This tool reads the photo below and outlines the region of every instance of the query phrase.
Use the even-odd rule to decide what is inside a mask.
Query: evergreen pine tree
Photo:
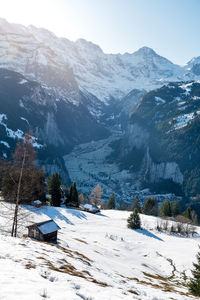
[[[190,272],[192,272],[193,278],[191,278],[189,285],[189,289],[192,294],[196,296],[200,296],[200,252],[198,252],[196,258],[197,256],[197,263],[193,263],[194,269]]]
[[[79,207],[79,205],[78,192],[76,186],[76,182],[73,183],[72,194],[72,201],[75,207]]]
[[[133,210],[136,208],[140,214],[141,211],[140,202],[138,195],[136,195],[133,202],[132,209]]]
[[[171,215],[171,205],[169,200],[167,199],[166,198],[163,202],[159,211],[159,216],[164,217],[168,217],[166,216],[170,217]]]
[[[110,196],[106,206],[107,209],[115,209],[116,205],[115,196],[113,192],[111,196]]]
[[[51,206],[54,206],[59,207],[61,203],[61,181],[61,176],[57,173],[55,173],[50,176],[48,184],[48,191],[51,196],[51,200],[50,202]]]
[[[67,207],[69,205],[70,206],[72,202],[72,195],[73,185],[70,185],[69,190],[66,197],[65,204]]]
[[[187,208],[183,213],[183,216],[190,220],[192,220],[192,210],[190,206],[188,207]]]
[[[141,227],[141,223],[139,214],[137,209],[135,208],[133,212],[131,214],[127,220],[127,227],[133,229],[140,229]]]
[[[75,182],[70,186],[69,190],[66,200],[65,204],[71,206],[75,207],[79,207],[79,201],[78,192],[76,186],[76,182]]]
[[[171,205],[171,212],[173,217],[175,217],[180,214],[180,212],[179,201],[178,200],[174,201]]]
[[[142,212],[143,214],[157,216],[158,214],[158,202],[156,198],[147,198],[144,202],[143,206],[142,207]]]

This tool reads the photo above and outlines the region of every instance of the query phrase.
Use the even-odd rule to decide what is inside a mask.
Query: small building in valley
[[[34,223],[34,224],[28,226],[28,236],[32,238],[36,239],[40,241],[55,242],[57,242],[57,231],[61,229],[52,219],[50,220],[38,223]]]

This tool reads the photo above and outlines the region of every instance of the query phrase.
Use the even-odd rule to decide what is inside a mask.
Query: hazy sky
[[[0,17],[6,18],[8,21],[19,23],[26,25],[32,24],[39,27],[44,27],[52,31],[57,35],[66,37],[72,40],[80,38],[84,38],[97,44],[102,48],[105,53],[116,53],[133,52],[144,45],[152,48],[159,54],[166,57],[175,63],[184,64],[194,56],[200,56],[200,0],[0,0]]]

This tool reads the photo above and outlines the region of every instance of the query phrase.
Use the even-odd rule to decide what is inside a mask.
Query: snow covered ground
[[[196,254],[198,250],[199,236],[192,238],[185,238],[159,233],[154,229],[157,221],[156,217],[141,216],[144,230],[134,231],[126,227],[126,220],[130,213],[125,211],[103,211],[97,215],[76,210],[63,208],[44,207],[36,209],[32,212],[32,221],[40,222],[52,218],[61,228],[58,234],[58,244],[50,244],[33,240],[25,236],[21,238],[14,238],[0,234],[0,300],[24,300],[51,299],[55,300],[78,299],[98,300],[133,299],[151,300],[174,299],[195,299],[188,292],[185,286]],[[1,229],[5,219],[0,217]],[[5,210],[0,203],[0,211]],[[26,228],[23,233],[28,233]]]

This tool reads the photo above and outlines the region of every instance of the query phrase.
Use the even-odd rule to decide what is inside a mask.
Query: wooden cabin
[[[57,231],[61,229],[52,219],[50,220],[38,223],[34,223],[34,224],[28,226],[28,236],[32,238],[36,239],[40,241],[57,242]]]
[[[40,208],[41,207],[43,203],[39,200],[36,200],[32,202],[32,205],[38,208]]]

